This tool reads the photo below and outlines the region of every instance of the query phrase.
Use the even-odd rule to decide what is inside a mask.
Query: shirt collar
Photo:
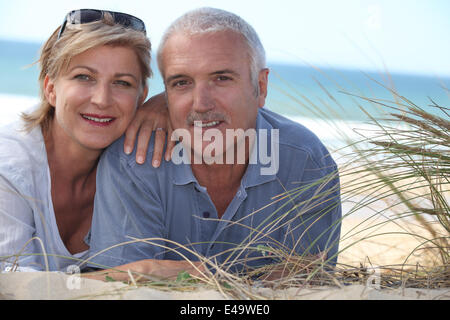
[[[272,181],[276,179],[276,174],[270,175],[261,175],[261,169],[265,167],[258,159],[258,154],[259,146],[255,143],[249,160],[249,164],[243,177],[241,183],[244,188],[249,188]],[[174,182],[175,185],[185,185],[191,183],[199,184],[193,173],[190,165],[185,163],[189,161],[185,161],[186,162],[178,165],[174,165],[175,169]],[[258,136],[260,129],[265,129],[267,133],[267,153],[272,155],[271,144],[272,133],[271,129],[273,129],[272,125],[264,119],[259,108],[256,123],[256,131]],[[187,156],[184,148],[182,151],[184,159],[185,160]],[[256,141],[257,143],[259,140],[259,136]]]
[[[186,152],[185,151],[184,146],[181,151],[183,159],[183,163],[179,164],[173,164],[175,168],[174,181],[173,181],[175,185],[185,185],[193,182],[197,184],[198,184],[197,180],[193,174],[191,167],[188,160],[189,160]]]
[[[266,166],[261,163],[258,155],[261,142],[258,135],[267,133],[267,154],[272,154],[272,149],[271,145],[272,133],[273,126],[268,122],[264,118],[261,113],[261,109],[258,109],[257,119],[256,124],[256,131],[258,136],[256,140],[249,160],[249,164],[242,180],[242,184],[244,188],[247,188],[263,184],[272,181],[276,179],[276,174],[269,175],[265,175],[261,174],[262,170]],[[266,131],[261,131],[261,129]]]

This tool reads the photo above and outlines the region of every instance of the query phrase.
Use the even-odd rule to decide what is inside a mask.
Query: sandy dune
[[[74,278],[71,276],[60,273],[12,273],[0,275],[0,299],[55,299],[59,300],[70,299],[100,299],[104,300],[129,299],[174,300],[221,300],[230,298],[223,295],[217,291],[209,289],[197,289],[193,291],[166,291],[149,288],[132,286],[117,282],[104,282],[96,280]],[[349,300],[420,299],[450,299],[450,290],[401,289],[391,290],[379,290],[361,285],[353,285],[342,288],[317,287],[304,289],[292,288],[285,290],[274,290],[266,288],[253,288],[254,293],[262,298],[271,299],[299,299],[303,300],[318,299]]]

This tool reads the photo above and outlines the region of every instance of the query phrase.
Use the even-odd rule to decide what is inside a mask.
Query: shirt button
[[[238,197],[242,196],[241,195],[241,191],[238,191],[237,194]]]
[[[205,211],[204,213],[203,211],[203,217],[205,218],[209,218],[210,216],[210,212]]]

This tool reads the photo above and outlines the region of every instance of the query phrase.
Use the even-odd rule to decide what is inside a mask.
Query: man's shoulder
[[[263,119],[274,129],[279,129],[279,135],[280,157],[284,157],[283,154],[290,153],[294,157],[298,154],[305,154],[318,164],[322,164],[326,161],[333,161],[327,149],[317,135],[303,125],[272,111],[262,108],[260,113]]]
[[[148,147],[146,156],[146,160],[144,164],[138,164],[136,161],[136,144],[134,147],[132,153],[128,154],[124,153],[124,144],[125,136],[121,137],[109,146],[104,152],[101,158],[99,165],[100,170],[104,170],[106,166],[110,170],[123,172],[124,169],[139,179],[151,181],[150,177],[155,177],[162,174],[167,175],[171,168],[171,161],[168,162],[163,160],[159,168],[154,168],[151,163],[154,150],[154,135],[153,135],[148,143]]]
[[[110,159],[114,161],[119,161],[126,164],[131,167],[138,167],[140,166],[136,163],[137,139],[136,140],[132,153],[128,154],[124,153],[124,147],[125,135],[123,135],[110,145],[103,153],[102,157]],[[153,154],[154,140],[154,136],[153,134],[148,144],[146,163],[147,162],[151,161]]]

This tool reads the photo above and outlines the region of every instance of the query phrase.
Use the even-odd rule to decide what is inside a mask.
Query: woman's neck
[[[56,176],[66,182],[76,183],[88,179],[93,174],[95,174],[99,158],[103,150],[95,150],[86,148],[74,141],[71,137],[66,134],[64,130],[56,125],[52,124],[43,134],[46,148],[48,162],[52,178]]]

